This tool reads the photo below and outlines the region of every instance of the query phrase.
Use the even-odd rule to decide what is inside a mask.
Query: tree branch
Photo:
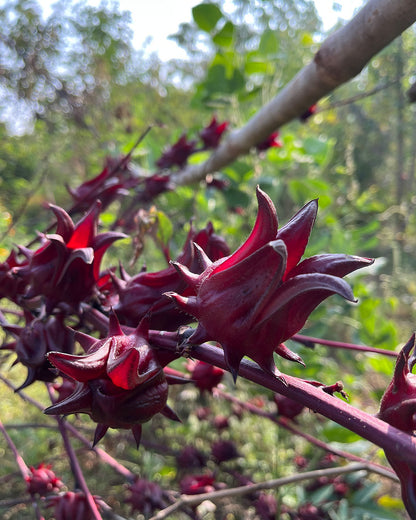
[[[161,520],[168,517],[170,514],[184,506],[195,506],[206,500],[214,502],[225,498],[246,495],[260,490],[271,489],[311,479],[316,479],[324,477],[331,477],[339,475],[363,470],[370,471],[367,464],[355,463],[342,467],[322,469],[295,474],[290,476],[238,487],[229,489],[224,489],[212,492],[196,495],[182,495],[175,503],[160,511],[149,520]]]
[[[248,152],[252,147],[266,139],[272,132],[298,117],[314,104],[337,87],[355,77],[373,57],[416,21],[416,3],[405,0],[370,0],[351,21],[326,39],[312,61],[306,66],[267,104],[254,115],[243,128],[233,131],[211,156],[202,164],[189,166],[171,177],[172,181],[179,185],[187,184],[204,178],[208,173],[212,173],[229,164],[238,157]]]

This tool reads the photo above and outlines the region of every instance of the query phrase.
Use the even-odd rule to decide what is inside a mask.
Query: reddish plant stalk
[[[347,349],[365,352],[370,353],[374,353],[388,356],[396,358],[399,354],[397,352],[368,346],[336,341],[324,339],[317,338],[298,334],[295,334],[291,339],[298,342],[303,343],[307,342],[310,343],[314,343],[334,348]]]
[[[379,419],[350,405],[342,400],[328,394],[321,389],[313,386],[297,378],[284,374],[284,382],[260,369],[257,365],[250,361],[243,359],[238,375],[268,389],[286,396],[301,403],[315,412],[319,413],[382,448],[387,450],[399,459],[405,458],[407,463],[416,466],[416,439]],[[198,346],[192,347],[192,357],[227,370],[222,349],[205,343]],[[151,342],[172,351],[177,350],[177,334],[157,331],[151,331],[149,335]]]
[[[110,455],[102,449],[96,446],[91,448],[91,441],[83,435],[69,422],[65,421],[64,424],[65,428],[75,437],[92,450],[99,456],[101,460],[114,469],[125,478],[128,480],[134,480],[137,476],[129,470]],[[2,381],[18,395],[24,400],[33,405],[41,411],[45,408],[43,404],[27,395],[24,391],[18,390],[16,386],[14,385],[0,374],[0,380]],[[53,416],[56,420],[58,416]]]
[[[31,472],[18,451],[13,441],[7,432],[1,420],[0,421],[0,430],[4,437],[15,458],[17,465],[22,476],[24,480],[30,476]]]
[[[22,476],[25,481],[31,476],[31,472],[18,451],[13,441],[7,432],[1,420],[0,421],[0,430],[4,437],[15,458],[17,465]],[[37,520],[42,520],[43,517],[41,515],[38,504],[35,498],[32,496],[30,501],[31,501],[33,508],[35,512],[35,516]]]
[[[87,484],[77,457],[68,437],[68,432],[65,425],[66,421],[58,415],[56,419],[62,437],[65,449],[69,459],[72,472],[75,478],[75,486],[80,488],[84,494],[93,516],[94,520],[102,520],[102,517]],[[52,404],[54,401],[52,390],[48,384],[47,386],[47,387]]]

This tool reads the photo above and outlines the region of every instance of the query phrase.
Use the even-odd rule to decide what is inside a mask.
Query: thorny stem
[[[284,417],[279,417],[256,406],[251,403],[243,401],[232,395],[218,389],[214,389],[215,394],[233,403],[237,404],[248,411],[257,415],[268,419],[289,431],[303,438],[312,444],[326,451],[349,460],[366,464],[371,472],[374,468],[374,471],[392,480],[399,482],[399,480],[395,473],[392,469],[379,464],[373,463],[351,453],[333,447],[298,428],[293,422]]]
[[[347,349],[365,352],[370,353],[374,353],[388,356],[397,358],[398,354],[397,352],[368,346],[336,341],[324,339],[308,336],[296,334],[289,339],[304,344],[318,344],[334,348]]]
[[[224,498],[246,495],[260,490],[277,488],[286,485],[310,479],[317,479],[323,477],[331,477],[343,474],[364,470],[369,471],[368,465],[361,463],[355,463],[344,467],[330,468],[310,471],[264,482],[246,485],[229,489],[225,489],[197,495],[182,495],[175,503],[160,511],[149,520],[161,520],[170,516],[170,514],[184,506],[195,506],[206,500],[214,502]]]
[[[284,375],[284,383],[273,375],[265,372],[253,362],[244,359],[241,363],[239,371],[240,376],[271,390],[286,396],[301,403],[315,412],[319,413],[359,435],[385,450],[387,449],[391,455],[402,460],[405,456],[407,464],[416,467],[416,438],[406,433],[401,431],[376,417],[358,409],[339,399],[326,393],[321,389],[313,386],[295,377]],[[205,343],[201,345],[192,347],[192,357],[227,370],[222,349]],[[175,352],[177,348],[177,334],[157,331],[150,331],[149,336],[152,343]]]
[[[66,452],[70,461],[71,469],[75,479],[75,487],[79,487],[84,494],[93,516],[94,520],[102,520],[102,517],[95,502],[94,498],[91,493],[86,482],[78,460],[69,439],[67,430],[65,424],[66,420],[59,416],[56,417],[56,418],[63,441]],[[54,401],[52,390],[48,384],[47,386],[47,387],[52,404]]]

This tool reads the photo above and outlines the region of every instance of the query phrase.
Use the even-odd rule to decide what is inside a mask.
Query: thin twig
[[[196,495],[182,495],[175,503],[160,511],[149,520],[161,520],[167,517],[175,511],[185,506],[195,506],[206,500],[214,502],[226,498],[246,495],[261,490],[278,488],[287,485],[292,484],[306,480],[337,476],[337,475],[360,471],[371,471],[367,464],[359,463],[355,463],[342,467],[322,469],[311,471],[258,483],[228,489],[224,489],[207,493]]]
[[[0,419],[0,429],[8,445],[14,456],[22,477],[26,483],[31,474],[30,470],[24,461],[17,448],[11,438],[8,434],[3,424]],[[36,520],[42,520],[42,516],[40,512],[39,505],[35,497],[32,494],[30,501],[34,510]]]
[[[316,112],[317,113],[330,110],[348,105],[356,102],[371,96],[381,91],[389,88],[397,84],[399,80],[396,79],[380,85],[370,90],[339,101],[335,101],[327,105],[319,106]]]
[[[0,430],[4,437],[15,458],[17,465],[24,480],[26,480],[30,476],[31,472],[18,451],[13,441],[7,432],[1,420],[0,421]]]
[[[93,516],[94,520],[102,520],[102,517],[99,511],[96,503],[89,489],[87,484],[77,457],[68,436],[68,432],[65,424],[66,420],[59,416],[56,417],[66,452],[70,461],[70,466],[76,482],[76,487],[80,488],[84,494]],[[52,404],[54,401],[52,391],[49,384],[47,386]]]
[[[396,358],[398,355],[398,353],[394,351],[368,346],[336,341],[324,339],[308,336],[296,334],[289,339],[296,341],[300,343],[316,343],[321,345],[328,346],[334,348],[347,349],[370,353],[379,354]]]
[[[67,421],[65,421],[64,425],[66,429],[86,446],[97,454],[101,460],[114,469],[129,481],[135,480],[136,475],[129,470],[101,448],[91,446],[91,442],[83,435],[79,432],[77,428]],[[42,412],[46,406],[27,395],[24,391],[17,390],[17,387],[0,374],[0,380],[2,381],[18,395],[24,400],[32,404]],[[46,424],[44,425],[34,425],[35,427],[56,428],[55,424]],[[15,425],[11,427],[19,427]]]
[[[365,464],[375,473],[382,475],[394,481],[399,482],[399,478],[391,468],[369,461],[351,453],[333,447],[300,429],[291,421],[284,417],[279,417],[256,406],[251,403],[243,401],[230,394],[215,388],[215,394],[223,398],[240,406],[250,412],[270,420],[276,424],[297,435],[303,438],[312,444],[320,448],[337,456],[342,457],[348,460]]]
[[[7,237],[10,232],[17,224],[24,214],[29,204],[31,199],[42,185],[47,174],[46,168],[41,174],[37,182],[32,188],[24,197],[24,201],[21,205],[17,212],[15,217],[10,223],[6,229],[0,237],[0,243]]]

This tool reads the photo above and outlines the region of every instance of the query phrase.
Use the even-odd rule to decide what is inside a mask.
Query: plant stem
[[[65,424],[66,420],[59,416],[56,416],[56,418],[63,441],[70,463],[72,472],[75,478],[75,487],[79,487],[84,494],[93,516],[94,520],[102,520],[102,517],[95,502],[94,498],[91,493],[86,482],[80,465],[69,439],[67,429]],[[54,401],[52,391],[49,384],[47,386],[52,404]]]
[[[27,481],[31,474],[30,470],[24,461],[11,438],[8,434],[1,420],[0,421],[0,430],[4,437],[15,458],[17,464],[21,474],[23,478],[23,480]],[[37,501],[33,495],[31,495],[30,501],[35,512],[35,516],[37,520],[42,520],[42,516],[39,509],[39,505]]]
[[[261,490],[277,488],[286,485],[311,479],[316,479],[324,477],[331,477],[343,474],[364,470],[368,470],[367,464],[359,463],[355,463],[344,467],[330,468],[311,471],[297,474],[287,477],[280,478],[258,483],[246,485],[229,489],[225,489],[197,495],[182,495],[175,503],[160,511],[149,520],[161,520],[167,517],[177,510],[184,506],[195,506],[206,500],[214,502],[226,498],[245,495]]]
[[[223,398],[240,406],[250,412],[270,420],[276,424],[284,428],[294,434],[303,438],[312,444],[328,452],[351,461],[367,464],[369,469],[373,470],[377,473],[397,482],[400,481],[392,469],[379,464],[373,463],[351,453],[335,448],[298,428],[293,422],[284,417],[279,417],[272,413],[266,411],[250,403],[241,400],[232,395],[215,388],[215,394]]]
[[[296,334],[289,339],[296,341],[300,343],[314,343],[334,348],[347,349],[365,352],[370,353],[374,353],[388,356],[397,358],[398,354],[397,352],[368,346],[336,341],[324,339],[308,336]]]
[[[312,385],[300,379],[284,374],[284,383],[273,375],[265,372],[253,362],[243,359],[240,365],[239,375],[259,385],[286,396],[301,403],[315,412],[319,413],[382,448],[387,450],[395,457],[401,460],[405,459],[407,464],[416,466],[416,438],[394,427],[372,415],[360,410]],[[204,344],[192,347],[192,357],[227,370],[222,349],[205,343]],[[151,342],[172,351],[177,351],[177,334],[173,333],[151,331],[149,335]]]
[[[20,472],[24,480],[25,480],[32,474],[18,451],[13,441],[7,432],[1,420],[0,421],[0,430],[13,454]]]
[[[101,448],[96,447],[91,447],[91,442],[77,430],[77,428],[70,423],[66,421],[64,423],[65,428],[71,432],[74,436],[90,449],[96,453],[102,460],[104,462],[114,469],[128,480],[134,480],[137,476],[129,470]],[[30,403],[40,410],[43,411],[45,407],[43,404],[27,395],[24,391],[16,390],[16,387],[9,381],[0,374],[0,380],[2,381],[18,395],[24,400]],[[45,427],[52,427],[49,425],[38,425]]]

